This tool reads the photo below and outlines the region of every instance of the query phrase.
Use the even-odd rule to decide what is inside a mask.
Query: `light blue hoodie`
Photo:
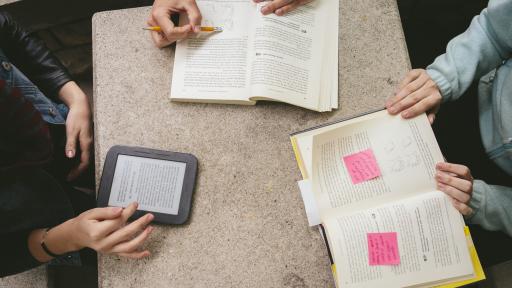
[[[448,44],[446,53],[440,56],[427,68],[427,72],[439,87],[444,101],[452,101],[458,99],[467,89],[474,79],[480,79],[479,88],[479,117],[482,141],[488,155],[497,165],[512,176],[512,24],[512,0],[491,0],[487,8],[472,20],[470,27],[463,33],[451,40]],[[490,185],[480,180],[475,180],[472,198],[469,205],[475,211],[467,219],[472,223],[479,224],[489,230],[502,230],[512,237],[512,187],[507,187]]]

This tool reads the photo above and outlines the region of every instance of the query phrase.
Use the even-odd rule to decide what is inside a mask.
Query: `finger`
[[[147,239],[152,231],[153,231],[153,227],[147,227],[144,231],[131,240],[126,242],[123,242],[114,246],[111,250],[111,253],[129,253],[137,251]]]
[[[437,185],[438,189],[455,199],[460,202],[464,203],[468,203],[471,198],[471,196],[470,195],[451,186],[445,185],[441,183],[437,183]]]
[[[87,219],[100,221],[108,219],[114,219],[120,216],[122,211],[122,207],[106,207],[102,208],[97,208],[91,209],[83,213],[84,217]]]
[[[422,74],[423,70],[421,69],[414,69],[410,71],[409,71],[402,81],[399,84],[397,94],[398,92],[398,91],[403,89],[405,87],[410,83],[415,80]]]
[[[119,217],[114,219],[108,220],[103,221],[97,224],[97,229],[101,231],[101,234],[105,236],[110,234],[126,225],[127,220],[134,214],[138,207],[138,203],[134,202],[127,206],[126,208],[122,209],[122,213],[120,213]]]
[[[404,105],[412,105],[408,108],[401,114],[404,119],[412,118],[417,116],[431,109],[435,106],[439,104],[441,100],[441,96],[437,97],[434,93],[434,95],[426,93],[415,95],[418,92],[415,92],[404,100]],[[421,97],[425,97],[422,100]],[[422,96],[422,94],[425,95],[427,96]]]
[[[437,181],[441,183],[446,185],[451,186],[465,193],[471,193],[472,189],[472,184],[470,181],[456,177],[451,176],[443,172],[438,171],[435,177]]]
[[[90,163],[90,153],[92,142],[91,138],[87,136],[81,136],[79,140],[79,144],[81,149],[80,156],[80,162],[78,166],[71,170],[69,174],[68,175],[68,181],[75,179],[77,177],[86,170]]]
[[[397,93],[395,97],[391,99],[393,102],[389,103],[388,110],[392,113],[396,113],[401,110],[395,108],[395,105],[402,103],[404,99],[408,99],[410,101],[415,100],[417,103],[421,98],[415,98],[424,94],[421,89],[427,81],[429,79],[427,75],[423,74],[408,84]]]
[[[460,202],[452,198],[452,203],[455,208],[462,214],[466,216],[469,215],[470,215],[473,213],[473,209],[466,204]]]
[[[154,31],[150,31],[150,35],[151,35],[153,41],[158,48],[162,48],[167,46],[171,44],[172,42],[167,40],[162,32]],[[155,26],[159,25],[152,19],[149,19],[147,22],[148,26]]]
[[[462,178],[469,180],[473,180],[470,169],[466,166],[463,165],[444,162],[441,162],[436,164],[436,169],[446,172],[453,173],[457,175]]]
[[[68,158],[72,158],[75,156],[76,150],[76,144],[78,136],[78,135],[76,132],[69,129],[66,129],[66,137],[65,154]]]
[[[134,214],[138,207],[138,203],[134,202],[129,205],[125,208],[124,208],[117,218],[108,220],[100,221],[102,222],[97,223],[97,228],[100,234],[104,237],[111,234],[125,226],[128,219]],[[105,247],[110,247],[109,245]],[[121,208],[123,207],[118,207]]]
[[[277,9],[293,3],[294,0],[273,0],[268,4],[264,6],[261,8],[261,12],[263,15],[267,15],[272,13]]]
[[[202,19],[202,17],[199,9],[195,1],[188,1],[184,3],[184,8],[187,14],[189,20],[189,24],[193,27],[194,32],[200,32],[200,27]]]
[[[434,123],[435,119],[435,113],[429,113],[427,116],[430,124],[432,125]]]
[[[175,27],[175,26],[170,19],[170,12],[165,9],[161,8],[156,8],[152,14],[153,19],[157,25],[161,27],[161,31],[166,39],[171,43],[177,40],[185,38],[191,30],[191,26],[187,25],[180,27]]]
[[[276,9],[274,13],[279,16],[282,16],[291,11],[295,9],[299,6],[303,4],[303,1],[296,0],[289,4],[284,6],[280,8]]]
[[[144,230],[145,228],[155,217],[151,214],[147,214],[135,221],[124,227],[114,232],[105,239],[103,243],[104,247],[113,247],[132,238],[140,232]]]
[[[147,250],[144,251],[128,253],[118,253],[117,255],[128,258],[135,259],[139,259],[150,256],[152,254]]]
[[[386,103],[386,107],[389,108],[395,103],[401,100],[397,98],[397,94],[407,85],[414,81],[415,80],[420,76],[422,70],[416,69],[408,72],[406,76],[404,78],[400,83],[394,94],[395,94],[395,96],[388,99]]]
[[[126,207],[123,209],[122,215],[121,215],[125,222],[136,212],[138,207],[138,203],[136,202],[132,202],[134,203],[131,203]]]
[[[193,29],[191,25],[188,24],[180,27],[174,27],[171,31],[167,31],[165,34],[165,38],[172,43],[179,40],[185,39]]]
[[[154,7],[151,13],[152,26],[159,26],[164,35],[165,35],[165,31],[171,31],[174,27],[175,26],[170,17],[170,11],[163,7]]]
[[[428,97],[428,91],[422,90],[421,89],[414,92],[406,97],[395,103],[387,109],[390,114],[394,115],[399,113],[415,105],[419,104],[418,102],[427,97]]]
[[[88,151],[86,152],[82,151],[81,154],[81,162],[69,172],[69,173],[66,180],[71,181],[75,179],[82,173],[86,170],[89,165],[90,161],[89,155],[90,155]]]

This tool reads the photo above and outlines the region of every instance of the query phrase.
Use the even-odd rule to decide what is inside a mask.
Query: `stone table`
[[[99,256],[100,287],[333,287],[334,283],[325,247],[316,228],[309,228],[296,181],[301,179],[289,139],[290,133],[322,123],[381,107],[410,66],[402,29],[395,0],[341,0],[340,10],[339,93],[341,109],[330,113],[319,113],[285,104],[262,102],[254,106],[178,103],[170,103],[169,97],[174,48],[159,50],[150,42],[150,36],[142,30],[150,11],[149,7],[97,13],[93,19],[93,46],[95,141],[97,180],[101,175],[104,159],[109,148],[115,144],[141,146],[159,149],[192,153],[199,159],[199,170],[190,221],[184,226],[157,226],[147,245],[153,254],[150,258],[138,261],[123,259],[113,256]]]

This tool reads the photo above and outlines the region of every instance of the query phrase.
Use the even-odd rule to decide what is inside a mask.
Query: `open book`
[[[217,103],[254,105],[257,100],[279,101],[317,111],[329,111],[338,107],[338,18],[339,1],[335,0],[314,1],[309,4],[299,7],[285,16],[268,15],[264,17],[260,11],[263,4],[255,4],[250,0],[230,1],[219,1],[197,0],[202,16],[202,25],[222,27],[223,32],[204,33],[177,43],[174,64],[170,97],[173,101]],[[188,21],[186,17],[180,17],[180,23],[184,24]]]
[[[429,287],[450,284],[445,287],[455,287],[485,278],[469,234],[461,216],[444,193],[436,190],[435,173],[435,164],[444,160],[426,116],[422,115],[406,121],[399,116],[391,116],[384,110],[354,118],[314,128],[293,134],[291,139],[303,178],[309,181],[319,220],[325,230],[326,241],[333,259],[333,269],[337,287]],[[387,243],[370,243],[370,236],[390,233],[396,235],[395,247]],[[372,258],[386,253],[392,253],[396,257],[394,265],[383,265],[372,263]],[[390,251],[372,251],[380,246]],[[362,157],[353,163],[348,157]]]

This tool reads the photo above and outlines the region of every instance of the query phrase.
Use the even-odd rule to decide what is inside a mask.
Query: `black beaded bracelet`
[[[63,255],[54,254],[56,253],[51,252],[45,243],[45,239],[48,233],[49,229],[50,228],[46,228],[40,244],[42,248],[45,252],[47,254],[52,257],[57,258],[61,256]]]

